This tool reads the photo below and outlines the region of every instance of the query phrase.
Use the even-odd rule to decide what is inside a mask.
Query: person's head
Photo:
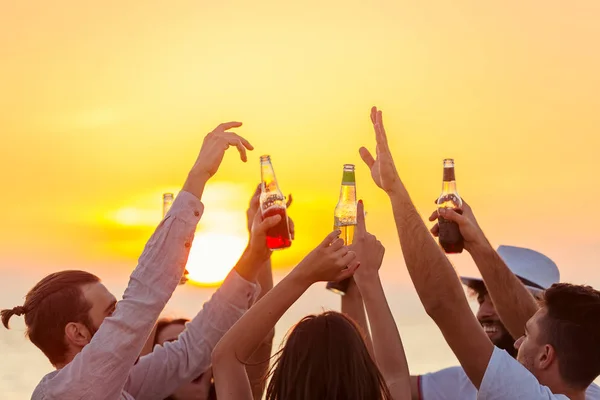
[[[197,399],[216,400],[216,392],[213,383],[204,380],[202,375],[190,383],[182,386],[174,393],[165,400],[195,400]],[[152,342],[152,348],[156,345],[160,345],[177,340],[179,336],[185,329],[185,324],[190,321],[185,318],[169,319],[171,318],[162,318],[157,321],[154,336],[149,338]],[[206,379],[210,379],[210,374]]]
[[[516,341],[515,346],[518,350],[517,359],[530,371],[534,374],[541,383],[551,388],[558,385],[576,390],[585,390],[600,373],[600,347],[598,343],[600,336],[600,292],[588,286],[561,283],[554,285],[543,293],[540,310],[527,322],[525,335]]]
[[[53,365],[57,367],[66,364],[89,343],[105,318],[113,313],[117,301],[111,293],[100,283],[100,279],[94,275],[84,271],[69,270],[51,274],[40,281],[27,293],[24,305],[7,310],[2,310],[1,317],[3,325],[8,329],[10,318],[14,315],[25,315],[25,322],[29,339],[45,354]]]
[[[392,398],[381,374],[371,356],[364,341],[364,336],[354,322],[344,315],[337,312],[326,312],[319,315],[310,315],[303,318],[288,334],[284,346],[276,356],[276,360],[270,372],[271,378],[267,388],[266,400],[335,399],[362,399],[385,400]]]
[[[560,278],[558,267],[549,257],[530,249],[503,245],[496,250],[508,267],[524,284],[534,296],[538,297],[542,292],[553,284],[559,282]],[[479,305],[476,315],[484,330],[494,345],[508,352],[515,357],[517,352],[514,346],[514,340],[500,320],[484,283],[480,278],[461,277],[462,282],[469,288]]]
[[[154,345],[162,345],[167,342],[175,341],[178,337],[185,329],[185,324],[190,320],[185,318],[172,319],[166,318],[162,318],[157,321],[155,335],[153,339]]]
[[[484,331],[495,346],[506,351],[514,357],[518,353],[514,347],[514,339],[503,324],[500,319],[483,281],[475,281],[467,284],[467,286],[472,293],[473,297],[475,297],[479,305],[476,316]]]

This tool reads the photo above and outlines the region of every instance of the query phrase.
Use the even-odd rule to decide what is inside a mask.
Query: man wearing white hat
[[[509,268],[535,296],[552,285],[560,281],[560,273],[555,263],[548,257],[531,249],[502,245],[496,251]],[[465,373],[461,366],[447,368],[433,373],[411,377],[413,400],[468,400],[477,398],[477,390]],[[501,321],[496,311],[482,279],[478,278],[461,276],[462,283],[468,287],[477,298],[479,308],[476,315],[484,330],[495,346],[516,357],[517,352],[514,346],[515,341]],[[600,399],[600,388],[596,385],[592,385],[587,389],[586,399]]]

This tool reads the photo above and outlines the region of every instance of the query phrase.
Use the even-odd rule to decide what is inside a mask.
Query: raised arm
[[[385,249],[375,236],[367,232],[364,215],[364,206],[362,200],[358,203],[357,225],[352,246],[349,247],[354,250],[362,265],[356,272],[354,278],[364,300],[372,332],[373,345],[375,360],[394,399],[410,399],[410,381],[408,365],[399,332],[386,299],[379,275],[379,270],[385,253]]]
[[[476,387],[480,386],[494,347],[481,328],[471,311],[457,275],[453,267],[433,238],[417,211],[397,172],[388,144],[382,120],[382,113],[373,107],[371,114],[377,141],[377,159],[373,158],[366,148],[359,149],[361,156],[370,169],[375,183],[387,193],[391,202],[395,221],[406,265],[417,292],[426,311],[438,326],[469,377]]]
[[[441,210],[443,217],[457,223],[465,242],[465,248],[472,256],[481,274],[499,317],[513,338],[517,339],[524,335],[526,322],[539,310],[537,302],[531,293],[511,271],[486,238],[475,217],[471,208],[467,203],[463,201],[463,214],[461,215],[451,210]],[[431,231],[436,237],[438,232],[438,225],[436,224]],[[429,218],[432,222],[437,219],[437,211]]]
[[[362,296],[358,287],[354,279],[350,280],[345,295],[341,296],[341,312],[353,319],[362,330],[365,336],[364,339],[370,354],[374,357],[374,352],[364,304]]]
[[[254,400],[261,400],[264,392],[266,382],[265,377],[269,369],[275,331],[273,327],[250,358],[246,367],[246,371],[251,384]],[[271,260],[270,256],[260,271],[258,277],[258,281],[261,291],[257,299],[257,301],[266,295],[273,287],[273,278]],[[260,186],[259,184],[252,197],[247,212],[247,219],[248,231],[252,233],[252,223],[259,210]],[[288,224],[293,240],[295,234],[293,221],[289,219]],[[289,208],[292,202],[291,193],[288,198],[287,207]]]
[[[245,160],[245,148],[253,148],[246,140],[225,130],[242,124],[229,123],[221,125],[205,138],[197,160],[190,172],[181,192],[168,213],[148,242],[131,277],[122,300],[118,302],[114,314],[105,319],[92,339],[75,358],[50,379],[42,382],[33,395],[33,399],[56,398],[79,398],[94,399],[119,397],[130,372],[156,320],[179,282],[182,275],[196,227],[203,210],[200,200],[207,180],[217,171],[226,149],[231,145],[236,145]]]
[[[343,240],[338,238],[340,231],[334,231],[308,255],[304,258],[296,268],[250,309],[225,335],[218,344],[213,353],[213,372],[215,379],[218,400],[249,400],[253,398],[250,384],[244,364],[251,356],[288,308],[316,281],[337,281],[351,277],[358,265],[353,252],[343,245]],[[259,213],[256,218],[261,218]]]
[[[266,231],[276,225],[279,218],[270,217],[261,222],[253,231],[248,246],[232,271],[222,285],[193,320],[186,324],[186,328],[177,340],[155,348],[151,354],[141,358],[132,371],[126,390],[135,398],[165,398],[174,393],[176,389],[198,377],[209,368],[211,361],[211,354],[217,343],[250,306],[254,301],[258,292],[256,281],[271,253],[266,246]]]

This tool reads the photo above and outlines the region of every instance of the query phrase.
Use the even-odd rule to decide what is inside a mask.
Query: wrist
[[[205,186],[210,176],[208,173],[204,173],[193,169],[188,173],[188,176],[183,186],[182,190],[186,191],[194,195],[199,199],[201,199]]]
[[[234,268],[238,274],[248,282],[256,282],[260,268],[264,262],[258,257],[246,248],[235,267]]]
[[[354,275],[354,279],[358,288],[362,291],[364,289],[368,289],[378,285],[380,285],[380,277],[378,271],[371,273],[363,273],[359,275]]]
[[[400,178],[398,176],[398,179],[387,189],[385,189],[385,192],[390,196],[394,195],[401,192],[405,189],[403,184]]]
[[[487,239],[483,238],[477,240],[467,244],[465,241],[465,248],[471,255],[474,258],[485,256],[495,251]]]
[[[303,267],[302,262],[296,266],[288,275],[288,277],[299,285],[306,288],[310,287],[313,283],[317,282],[306,272],[305,272]]]

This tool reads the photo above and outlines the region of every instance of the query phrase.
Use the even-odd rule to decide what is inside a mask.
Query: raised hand
[[[246,213],[247,217],[247,227],[249,232],[251,233],[253,224],[255,217],[258,212],[260,207],[260,203],[261,185],[259,184],[252,197],[250,201],[249,206]],[[288,215],[288,224],[290,231],[292,241],[295,236],[295,231],[294,224],[291,218]],[[289,194],[286,206],[288,209],[292,203],[293,199],[291,194]]]
[[[382,112],[373,107],[371,111],[371,120],[374,127],[376,139],[376,158],[374,159],[370,152],[364,147],[359,148],[359,152],[363,160],[371,170],[371,175],[375,183],[381,188],[389,194],[396,192],[400,188],[402,184],[396,169],[388,144],[385,130],[382,119]]]
[[[203,144],[193,169],[197,174],[206,174],[207,178],[212,177],[217,171],[223,159],[225,151],[231,146],[236,146],[240,154],[241,160],[247,162],[246,149],[253,150],[253,147],[247,140],[233,132],[227,130],[239,127],[243,124],[240,122],[229,122],[223,123],[216,127],[212,132],[208,133],[204,140]]]
[[[464,240],[464,246],[467,251],[471,250],[473,246],[479,244],[487,242],[485,235],[479,225],[470,206],[463,200],[462,215],[451,209],[442,208],[433,212],[428,221],[436,221],[440,215],[446,219],[457,223]],[[439,235],[439,225],[437,222],[431,229],[431,233],[437,238]]]
[[[292,274],[296,275],[309,284],[321,281],[339,281],[351,277],[359,266],[360,262],[356,257],[355,252],[350,250],[344,243],[343,239],[339,238],[340,231],[336,230],[331,233],[312,251],[300,262],[292,272]]]
[[[385,252],[385,248],[378,239],[367,231],[366,226],[364,212],[364,205],[361,199],[357,207],[357,225],[355,230],[353,243],[349,248],[356,253],[357,257],[361,262],[361,268],[353,275],[355,280],[360,289],[363,281],[371,277],[377,277]]]

